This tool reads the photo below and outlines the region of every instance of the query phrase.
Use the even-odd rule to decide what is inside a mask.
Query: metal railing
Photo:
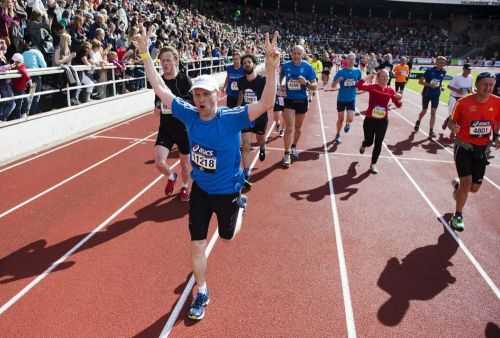
[[[121,86],[122,91],[128,85],[131,91],[139,90],[147,87],[147,81],[143,69],[143,65],[127,65],[123,72],[118,72],[116,65],[108,65],[100,67],[80,65],[78,66],[71,66],[76,72],[81,79],[81,72],[107,71],[108,75],[111,79],[103,82],[95,81],[93,84],[69,85],[66,75],[66,70],[62,67],[51,67],[40,69],[27,69],[28,73],[32,79],[38,77],[42,78],[42,84],[49,84],[54,88],[43,90],[40,87],[36,92],[9,96],[0,98],[0,114],[2,114],[4,107],[8,102],[13,101],[23,104],[22,99],[32,100],[36,97],[40,97],[48,95],[59,95],[58,100],[64,96],[66,101],[64,106],[69,107],[74,106],[71,93],[78,90],[83,90],[89,88],[105,87],[106,97],[113,97],[121,94],[117,88],[120,83],[127,83]],[[196,60],[185,60],[181,61],[181,68],[189,77],[195,77],[204,74],[212,74],[218,72],[224,71],[227,64],[231,62],[231,58],[204,58]],[[17,70],[6,71],[0,74],[0,80],[10,80],[18,78],[22,76]],[[66,83],[63,87],[58,79],[50,81],[44,81],[47,77],[62,76],[65,78],[58,78]],[[28,111],[20,117],[14,120],[18,122],[23,119],[28,119],[30,112]],[[14,106],[11,111],[8,115],[11,115],[16,106]],[[119,78],[118,73],[123,74],[123,78]],[[107,89],[110,89],[110,95],[107,95]],[[0,115],[0,124],[4,117]],[[155,66],[160,69],[158,61]],[[10,86],[10,84],[4,83],[3,86]],[[60,105],[63,102],[56,102]],[[13,93],[11,89],[9,93]],[[49,109],[44,112],[52,110]]]

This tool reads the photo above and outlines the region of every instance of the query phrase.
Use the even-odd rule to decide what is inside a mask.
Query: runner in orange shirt
[[[498,133],[500,125],[500,98],[492,94],[495,83],[495,74],[485,72],[479,74],[476,79],[477,93],[465,97],[458,100],[449,123],[449,128],[456,134],[455,141],[454,158],[459,178],[455,178],[452,183],[454,189],[453,194],[456,201],[456,211],[450,221],[450,225],[454,230],[463,231],[464,225],[462,211],[467,199],[469,192],[478,192],[484,176],[486,167],[489,164],[486,151],[493,135],[493,141],[496,141],[496,149],[500,148],[500,142],[498,142]]]
[[[393,70],[395,77],[395,88],[396,92],[403,94],[404,89],[408,79],[410,72],[409,67],[407,64],[407,58],[403,56],[400,60],[400,64],[396,65],[393,69]]]

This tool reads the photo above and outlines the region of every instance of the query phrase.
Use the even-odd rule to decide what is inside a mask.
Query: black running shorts
[[[472,176],[472,184],[481,184],[485,173],[486,167],[489,163],[487,159],[486,150],[486,146],[474,146],[474,150],[467,150],[462,146],[455,144],[454,151],[454,158],[457,171],[459,177]]]
[[[275,100],[275,103],[273,111],[277,112],[282,111],[283,111],[284,107],[284,102],[285,98],[283,97],[279,97],[277,96]]]
[[[268,116],[267,112],[266,112],[253,121],[252,126],[251,128],[244,129],[243,128],[242,133],[246,133],[251,132],[260,135],[265,135],[266,130],[267,128],[268,120]]]
[[[395,88],[396,92],[400,92],[399,91],[403,92],[405,87],[406,82],[395,82]]]
[[[439,96],[434,96],[422,95],[422,105],[423,109],[428,109],[429,102],[431,103],[431,107],[432,109],[436,109],[438,107],[439,103]]]
[[[189,154],[190,150],[187,132],[183,123],[179,120],[171,115],[163,115],[162,118],[159,129],[155,145],[159,145],[165,147],[170,151],[175,143],[177,144],[180,153],[185,155]]]
[[[210,220],[213,213],[217,215],[219,237],[229,240],[233,238],[239,209],[238,201],[239,193],[220,195],[210,195],[204,191],[193,181],[190,197],[189,222],[189,230],[192,241],[201,240],[205,240],[207,237]]]
[[[308,108],[308,100],[306,99],[291,99],[285,98],[285,108],[295,110],[296,115],[297,114],[304,114],[307,112]]]

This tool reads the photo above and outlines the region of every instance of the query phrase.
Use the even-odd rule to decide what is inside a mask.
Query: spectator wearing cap
[[[31,84],[31,79],[27,71],[22,54],[16,52],[11,58],[14,63],[11,69],[16,69],[21,75],[21,77],[13,79],[12,82],[13,91],[16,96],[25,94],[27,89]],[[12,114],[11,119],[18,119],[27,114],[27,108],[28,100],[25,98],[21,98],[16,100],[16,106]]]
[[[24,60],[24,63],[27,69],[35,69],[46,68],[47,64],[41,51],[34,46],[31,40],[28,37],[26,40],[26,46],[25,50],[22,55]],[[30,110],[29,114],[36,114],[40,112],[39,108],[39,104],[40,96],[34,96]],[[34,76],[31,81],[36,84],[36,92],[40,92],[42,89],[42,76]]]

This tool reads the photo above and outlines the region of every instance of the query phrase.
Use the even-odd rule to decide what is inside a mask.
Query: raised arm
[[[141,23],[140,33],[134,37],[133,43],[140,52],[140,56],[144,64],[145,73],[147,78],[153,89],[155,93],[165,105],[169,108],[171,108],[173,100],[175,97],[169,88],[168,88],[160,75],[156,70],[152,59],[149,53],[148,48],[148,43],[150,39],[150,36],[153,32],[151,27],[147,33],[145,28]]]
[[[252,121],[254,120],[264,113],[273,108],[276,94],[276,68],[278,67],[280,60],[280,53],[277,47],[278,32],[275,31],[271,43],[269,39],[269,33],[266,33],[265,38],[265,71],[266,83],[260,100],[247,106],[248,108],[249,119]]]

